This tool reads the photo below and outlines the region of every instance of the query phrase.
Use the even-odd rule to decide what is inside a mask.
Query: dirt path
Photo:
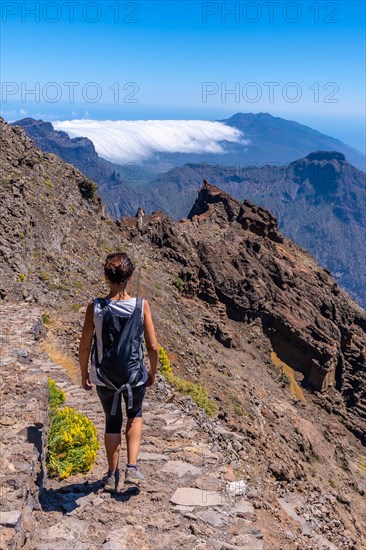
[[[217,421],[212,422],[186,397],[175,395],[162,378],[148,392],[144,409],[143,442],[139,460],[147,482],[141,490],[121,487],[119,493],[101,492],[100,481],[106,470],[106,462],[102,440],[96,463],[88,474],[72,476],[62,481],[48,479],[44,471],[44,428],[47,424],[47,376],[52,377],[67,395],[66,404],[83,412],[96,423],[101,439],[103,435],[103,417],[96,391],[86,392],[73,382],[63,368],[50,360],[35,340],[41,332],[40,310],[25,304],[4,304],[2,308],[1,337],[2,341],[1,366],[3,372],[1,425],[2,429],[1,520],[2,526],[1,549],[21,548],[43,550],[192,550],[244,550],[337,549],[328,541],[307,537],[300,518],[294,518],[265,502],[265,496],[258,497],[258,488],[251,486],[251,479],[238,480],[231,464],[232,449],[244,449],[247,444],[242,435],[228,431]],[[120,466],[124,466],[126,453],[123,449]],[[240,494],[231,493],[227,482],[233,482],[232,489]]]

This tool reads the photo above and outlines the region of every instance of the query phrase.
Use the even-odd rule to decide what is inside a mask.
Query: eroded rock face
[[[33,144],[20,127],[8,125],[0,118],[0,182],[0,297],[9,301],[18,299],[49,305],[69,301],[81,305],[85,300],[85,288],[98,278],[95,273],[96,262],[110,249],[119,245],[118,229],[111,220],[107,222],[104,208],[96,192],[96,184],[72,166],[63,162],[53,154],[44,153]]]
[[[248,199],[257,205],[264,206],[277,217],[281,231],[314,256],[321,264],[329,269],[339,284],[365,309],[366,303],[366,250],[365,229],[366,225],[365,208],[366,201],[365,172],[354,167],[348,153],[346,160],[343,154],[336,151],[323,150],[314,152],[304,157],[300,154],[297,160],[286,165],[277,166],[270,163],[263,166],[242,165],[242,161],[230,164],[229,160],[223,164],[187,164],[160,175],[155,180],[150,187],[168,214],[176,219],[187,215],[201,186],[202,178],[205,178],[239,200]]]
[[[365,374],[366,314],[337,284],[328,271],[319,267],[311,257],[279,232],[275,218],[267,211],[245,200],[241,203],[205,181],[187,220],[175,222],[160,212],[145,218],[143,227],[138,231],[130,219],[124,218],[121,223],[134,235],[142,235],[160,248],[164,257],[177,262],[180,266],[179,277],[184,283],[184,294],[190,298],[198,297],[215,311],[219,305],[226,318],[241,323],[260,319],[263,333],[267,335],[277,356],[294,369],[303,373],[307,386],[323,391],[334,385],[342,395],[344,407],[339,412],[345,416],[349,425],[361,438],[365,439],[366,395],[363,381]],[[212,314],[205,328],[227,347],[236,347],[235,337],[220,328]]]

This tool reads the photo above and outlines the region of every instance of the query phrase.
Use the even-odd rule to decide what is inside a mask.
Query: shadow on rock
[[[102,481],[100,480],[91,483],[87,482],[81,483],[76,483],[54,489],[48,489],[44,488],[40,497],[40,503],[43,511],[49,512],[56,511],[71,514],[79,512],[88,505],[100,505],[105,498],[109,496],[119,502],[127,502],[133,496],[137,495],[140,491],[137,487],[131,487],[126,490],[118,492],[110,491],[104,491]]]

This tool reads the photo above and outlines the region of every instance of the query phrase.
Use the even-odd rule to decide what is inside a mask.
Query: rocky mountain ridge
[[[206,321],[207,328],[225,346],[232,348],[240,347],[237,336],[219,326],[215,317],[210,315],[210,308],[222,309],[227,320],[239,331],[246,322],[258,322],[264,335],[268,337],[272,350],[280,360],[303,375],[303,383],[321,391],[332,385],[341,393],[344,407],[343,414],[348,426],[365,442],[366,396],[364,381],[366,366],[365,346],[366,342],[366,315],[364,310],[355,304],[337,284],[328,272],[320,268],[312,258],[279,232],[276,220],[268,211],[245,200],[242,204],[206,181],[187,219],[177,223],[164,214],[145,216],[143,228],[139,230],[142,236],[161,248],[163,256],[175,261],[177,276],[184,286],[183,294],[191,299],[196,297],[209,306]],[[138,222],[129,218],[122,220],[122,225],[133,226]],[[352,397],[348,391],[352,388]]]
[[[331,271],[336,279],[362,306],[366,306],[366,263],[366,241],[364,237],[366,229],[366,215],[363,206],[366,202],[365,174],[349,164],[341,153],[321,151],[313,153],[286,166],[264,166],[260,168],[253,166],[232,166],[188,165],[171,171],[158,177],[152,185],[153,197],[161,202],[164,210],[168,211],[173,218],[179,218],[187,215],[204,177],[239,200],[247,199],[271,211],[277,218],[281,231],[313,255],[319,263]]]

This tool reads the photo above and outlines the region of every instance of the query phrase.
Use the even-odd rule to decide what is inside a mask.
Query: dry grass
[[[357,454],[356,465],[358,469],[362,472],[366,472],[366,456],[365,456],[361,454]]]
[[[52,361],[63,367],[70,377],[73,383],[77,384],[80,382],[79,378],[80,378],[79,374],[80,370],[78,364],[73,358],[62,352],[57,348],[56,344],[49,340],[43,340],[40,344],[42,351],[46,352]]]

